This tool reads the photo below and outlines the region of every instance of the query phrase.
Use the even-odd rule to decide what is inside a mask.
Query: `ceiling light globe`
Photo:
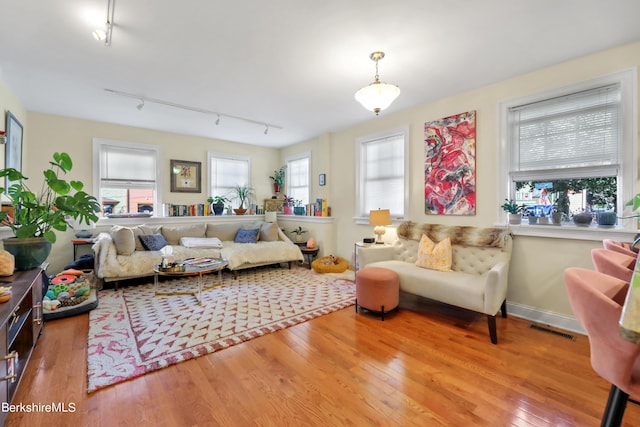
[[[399,96],[400,90],[397,86],[376,81],[362,88],[355,93],[355,99],[366,109],[375,112],[377,116],[379,112],[389,107],[394,100]]]

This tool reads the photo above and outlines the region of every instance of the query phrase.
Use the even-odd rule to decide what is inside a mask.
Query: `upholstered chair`
[[[620,334],[619,323],[628,285],[625,281],[596,271],[579,268],[567,268],[564,273],[565,284],[574,314],[586,331],[589,339],[592,369],[599,375],[612,384],[602,421],[602,426],[620,426],[628,399],[640,400],[640,346],[624,339]]]
[[[591,250],[592,261],[596,271],[615,277],[629,283],[631,282],[631,278],[635,267],[636,258],[619,252],[598,248],[596,248]]]
[[[603,247],[606,249],[622,253],[629,256],[637,257],[638,253],[631,248],[631,244],[623,242],[613,240],[609,239],[603,239]]]

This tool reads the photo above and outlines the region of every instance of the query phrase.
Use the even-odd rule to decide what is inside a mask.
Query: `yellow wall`
[[[28,137],[27,116],[27,112],[20,101],[6,84],[0,72],[0,111],[2,111],[2,116],[0,119],[0,130],[6,131],[6,112],[10,111],[23,126],[23,158],[28,154],[26,143]],[[4,168],[5,156],[5,151],[4,146],[0,146],[0,168]]]
[[[351,259],[354,242],[373,234],[370,226],[354,224],[355,208],[355,141],[359,137],[403,126],[410,126],[410,216],[411,221],[462,225],[493,226],[498,221],[499,203],[506,195],[497,193],[498,125],[498,103],[605,75],[640,65],[640,41],[544,69],[415,108],[395,113],[385,113],[365,123],[279,150],[147,130],[35,113],[28,113],[28,163],[25,168],[27,174],[40,173],[54,149],[72,153],[78,178],[91,185],[91,139],[95,137],[162,145],[164,202],[199,203],[208,195],[205,186],[201,196],[169,193],[168,168],[170,158],[203,162],[203,183],[207,182],[206,151],[211,150],[251,155],[253,159],[252,179],[259,198],[271,197],[271,181],[267,177],[282,164],[287,156],[308,151],[312,153],[312,197],[326,197],[333,210],[336,254]],[[470,110],[477,110],[477,214],[473,216],[427,216],[424,212],[423,181],[423,126],[425,122]],[[516,236],[510,276],[509,302],[562,316],[573,317],[565,292],[562,273],[567,266],[591,267],[589,249],[601,246],[599,241],[541,238]],[[0,82],[0,106],[18,110],[17,102]],[[327,173],[327,185],[319,188],[317,178],[320,173]],[[63,247],[64,258],[69,260],[71,248]],[[26,126],[27,121],[22,110],[18,116]],[[185,146],[190,148],[185,156]]]

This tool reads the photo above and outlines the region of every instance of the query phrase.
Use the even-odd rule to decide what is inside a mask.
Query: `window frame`
[[[369,224],[369,213],[363,211],[365,205],[364,196],[364,184],[366,171],[363,164],[364,149],[367,144],[382,139],[398,135],[402,135],[403,139],[403,205],[403,211],[402,215],[392,214],[392,222],[408,220],[410,204],[409,201],[409,184],[410,178],[409,147],[410,135],[408,125],[356,138],[355,145],[356,154],[355,177],[356,181],[355,200],[356,202],[354,219],[357,224]]]
[[[161,149],[159,145],[124,141],[113,140],[102,138],[93,138],[92,142],[93,148],[93,193],[100,202],[101,196],[102,180],[101,171],[102,173],[100,159],[103,147],[112,146],[131,149],[148,151],[154,154],[156,163],[154,193],[154,204],[153,217],[162,217],[163,211],[162,193],[161,158]],[[110,218],[101,216],[101,220]]]
[[[289,156],[285,158],[285,165],[287,166],[285,172],[285,194],[291,194],[290,186],[290,182],[289,175],[290,167],[289,163],[295,161],[300,160],[307,159],[308,163],[307,178],[307,190],[308,198],[307,202],[303,201],[303,205],[311,203],[311,191],[312,187],[311,174],[312,165],[311,160],[311,152],[305,152],[295,155]]]
[[[637,139],[637,68],[631,68],[607,75],[502,102],[498,104],[499,135],[498,158],[498,201],[515,196],[515,188],[511,179],[512,151],[513,147],[509,144],[509,112],[511,108],[527,104],[564,96],[612,84],[620,84],[621,98],[621,137],[619,148],[619,166],[621,170],[617,173],[618,181],[618,215],[627,216],[631,214],[630,209],[625,206],[625,202],[631,199],[636,193],[638,152]],[[637,231],[637,222],[630,219],[621,220],[615,230],[603,230],[596,227],[573,227],[568,225],[556,228],[550,234],[548,227],[533,226],[529,227],[525,223],[518,227],[521,234],[534,235],[548,235],[552,237],[569,237],[576,238],[576,233],[581,233],[588,237],[583,238],[602,238],[602,234],[611,231],[633,232]],[[496,202],[497,224],[507,224],[507,215],[500,208],[500,204]]]
[[[214,194],[214,173],[213,160],[216,159],[232,160],[237,161],[246,162],[248,167],[247,172],[247,186],[252,187],[251,183],[252,171],[251,157],[238,154],[207,151],[208,167],[208,185],[207,190],[209,194],[208,197],[213,197],[218,194]],[[229,198],[230,194],[223,194],[221,195]],[[232,198],[230,202],[234,202]]]

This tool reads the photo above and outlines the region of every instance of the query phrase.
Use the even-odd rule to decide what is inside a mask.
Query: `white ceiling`
[[[402,94],[382,116],[574,58],[640,39],[640,1],[636,0],[367,0],[116,0],[112,47],[94,40],[90,33],[106,21],[107,0],[0,0],[0,73],[27,110],[279,148],[376,118],[353,99],[356,90],[374,80],[375,67],[368,54],[379,49],[387,54],[380,64],[380,80],[399,85]],[[140,111],[135,108],[141,101],[107,93],[106,88],[281,126],[264,134],[265,127],[224,117],[216,127],[215,116],[149,103]]]

